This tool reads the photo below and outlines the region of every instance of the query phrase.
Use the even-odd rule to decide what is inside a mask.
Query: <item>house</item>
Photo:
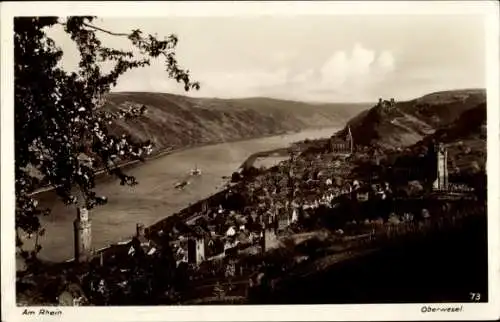
[[[351,199],[360,202],[364,202],[368,201],[370,196],[370,192],[371,192],[369,187],[365,186],[352,191],[352,195]]]
[[[250,235],[248,232],[244,231],[239,231],[235,238],[240,244],[247,244],[251,243]]]
[[[278,227],[277,228],[279,231],[284,230],[290,225],[290,217],[287,211],[283,211],[278,214],[277,219],[278,223],[277,224]]]
[[[235,236],[236,232],[236,230],[234,226],[231,226],[226,232],[226,236],[233,237],[231,236]]]
[[[236,239],[234,239],[230,238],[232,239],[227,239],[225,243],[224,244],[224,254],[227,255],[236,255],[238,252],[238,247],[240,243],[240,241]]]
[[[146,229],[143,223],[138,223],[136,226],[136,234],[132,239],[129,244],[129,249],[127,254],[132,255],[139,253],[143,253],[149,255],[151,255],[155,253],[157,249],[156,245],[147,235]]]
[[[369,192],[365,191],[357,191],[356,194],[356,198],[358,202],[364,202],[369,200]]]
[[[206,242],[211,234],[199,226],[186,226],[186,237],[181,239],[187,239],[187,248],[181,252],[184,256],[184,260],[182,260],[192,264],[199,265],[204,261],[206,257],[205,252]]]

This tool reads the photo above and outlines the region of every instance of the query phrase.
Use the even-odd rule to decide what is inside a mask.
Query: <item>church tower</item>
[[[194,264],[198,266],[205,260],[205,241],[203,237],[201,236],[191,236],[188,240],[188,262]]]
[[[347,132],[346,141],[349,146],[349,150],[350,154],[352,154],[354,149],[353,140],[352,132],[351,131],[350,126],[347,127]]]

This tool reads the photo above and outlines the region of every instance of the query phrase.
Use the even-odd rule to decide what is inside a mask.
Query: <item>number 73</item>
[[[474,301],[479,301],[481,298],[481,293],[469,293],[470,299]]]

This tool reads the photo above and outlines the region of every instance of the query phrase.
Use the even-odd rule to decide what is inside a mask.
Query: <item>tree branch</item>
[[[118,36],[128,37],[130,35],[126,33],[117,33],[101,28],[84,22],[83,25],[89,28],[91,28],[97,31],[100,31],[109,34],[109,35]]]

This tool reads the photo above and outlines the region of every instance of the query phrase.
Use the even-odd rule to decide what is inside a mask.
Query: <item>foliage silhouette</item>
[[[200,89],[200,83],[191,81],[189,70],[179,67],[175,53],[178,37],[171,35],[162,40],[136,29],[124,34],[104,29],[95,24],[97,17],[90,16],[66,17],[17,17],[14,21],[15,93],[15,132],[16,244],[22,257],[29,262],[34,260],[41,248],[37,238],[44,233],[38,217],[49,214],[50,209],[41,209],[33,197],[33,192],[41,186],[52,186],[66,204],[89,208],[105,203],[107,199],[94,193],[96,171],[103,168],[120,179],[121,185],[134,185],[138,183],[134,177],[126,175],[117,167],[122,161],[136,159],[142,160],[152,151],[152,142],[136,142],[128,136],[118,136],[111,133],[109,127],[115,119],[139,117],[148,111],[146,106],[125,108],[114,114],[102,108],[106,95],[116,85],[119,78],[129,70],[149,66],[153,59],[162,58],[167,76],[183,85],[186,91]],[[60,63],[64,52],[47,34],[47,29],[60,25],[78,48],[79,54],[78,70],[71,72],[64,70]],[[98,37],[104,35],[129,39],[131,50],[122,50],[105,46]],[[23,249],[21,232],[36,236],[35,249],[29,252]],[[104,65],[112,67],[106,73]]]

